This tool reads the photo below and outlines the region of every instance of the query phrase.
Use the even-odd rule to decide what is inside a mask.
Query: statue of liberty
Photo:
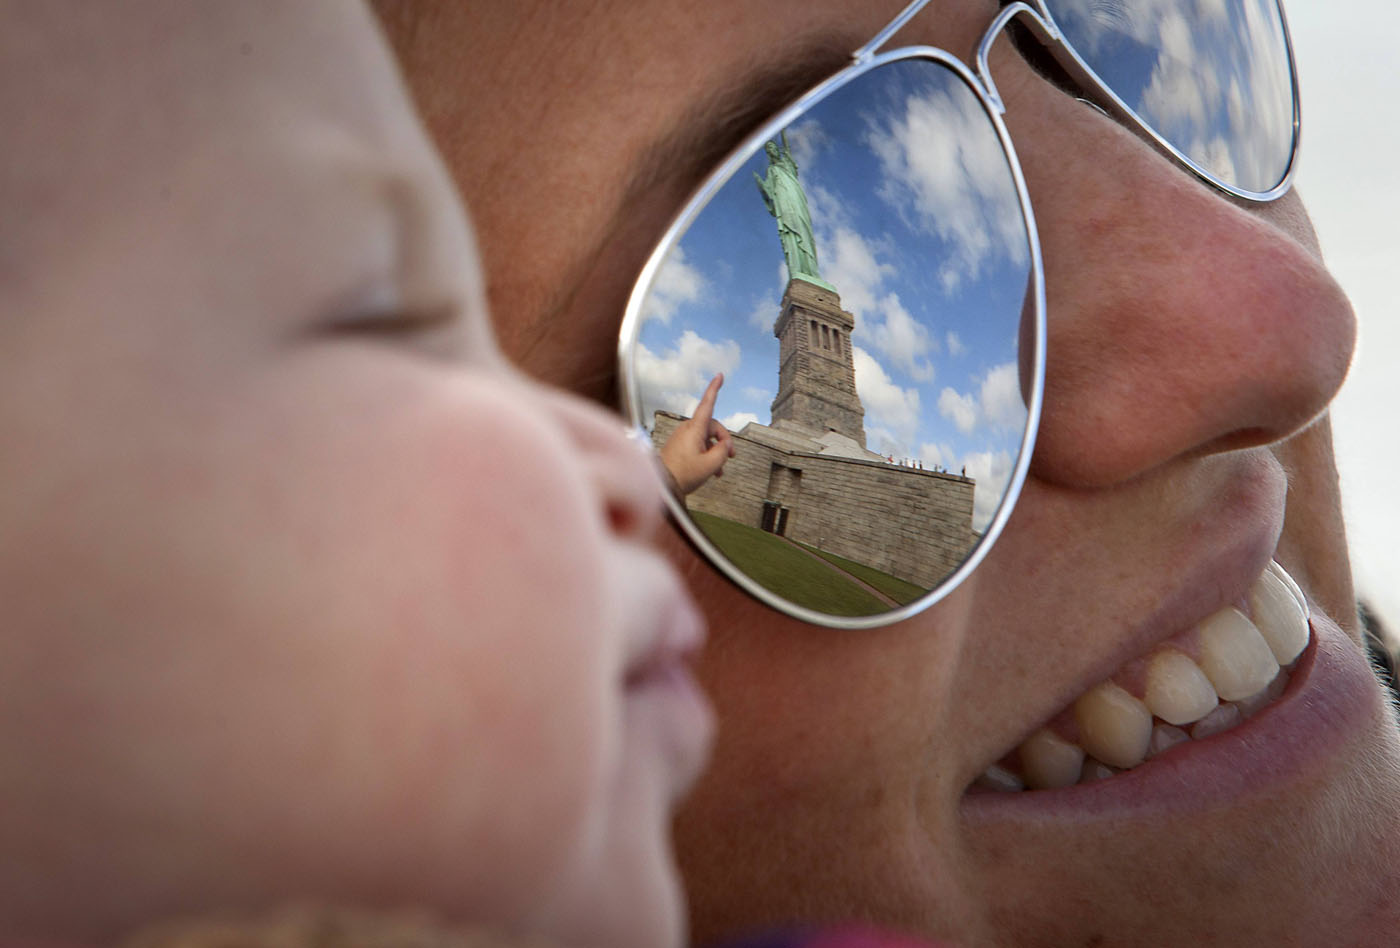
[[[820,278],[815,244],[807,201],[798,177],[798,167],[782,132],[781,146],[771,140],[764,146],[769,162],[765,179],[756,173],[754,177],[769,214],[777,220],[779,234],[790,279],[802,279],[828,289],[835,289]]]

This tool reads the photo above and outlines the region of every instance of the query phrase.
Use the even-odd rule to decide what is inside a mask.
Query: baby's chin
[[[544,935],[512,932],[469,924],[449,924],[431,911],[416,909],[385,911],[303,904],[293,904],[261,914],[212,914],[168,920],[143,926],[117,942],[118,948],[574,948]],[[81,948],[76,945],[49,943],[26,943],[15,945],[5,941],[5,948]]]
[[[588,841],[573,854],[568,870],[562,873],[534,918],[540,930],[571,945],[613,948],[680,948],[687,943],[685,895],[672,841],[673,812],[705,764],[714,729],[713,712],[688,670],[686,654],[666,654],[628,679],[623,700],[622,731],[615,769],[608,770],[604,794],[594,799],[580,837]]]
[[[600,945],[609,948],[682,948],[686,943],[686,905],[681,881],[670,847],[669,836],[664,835],[643,849],[628,853],[629,859],[615,862],[612,871],[597,866],[591,879],[571,891],[541,921],[539,930],[567,945],[589,948]]]

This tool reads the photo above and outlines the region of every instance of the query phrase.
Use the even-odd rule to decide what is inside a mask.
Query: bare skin
[[[337,0],[273,3],[137,1],[120,5],[4,3],[0,55],[0,125],[8,129],[0,179],[0,490],[0,853],[0,945],[102,945],[161,921],[260,914],[285,903],[422,911],[422,925],[497,931],[520,941],[635,948],[681,948],[686,920],[669,831],[672,807],[704,761],[710,716],[684,665],[704,629],[674,570],[647,540],[660,524],[656,471],[608,412],[522,377],[495,346],[470,226],[367,7]],[[329,920],[293,922],[282,944],[328,935]]]
[[[723,424],[713,417],[714,407],[724,378],[721,373],[715,376],[708,385],[691,417],[680,423],[659,451],[671,489],[682,497],[696,490],[712,477],[722,476],[724,463],[735,454],[732,437]]]
[[[1200,184],[1133,134],[1041,78],[1002,42],[991,59],[1036,211],[1045,254],[1050,337],[1046,408],[1029,483],[998,547],[964,586],[933,610],[892,628],[856,634],[820,630],[775,615],[726,583],[676,538],[669,545],[715,630],[701,673],[721,712],[717,756],[677,823],[695,930],[701,940],[783,920],[864,917],[975,945],[1386,944],[1398,923],[1393,868],[1400,864],[1400,744],[1360,651],[1325,410],[1350,362],[1354,328],[1350,306],[1323,266],[1299,196],[1245,207]],[[762,118],[732,103],[778,106],[827,73],[898,11],[899,3],[478,3],[416,14],[410,1],[379,5],[428,122],[481,226],[489,293],[507,350],[537,375],[608,401],[617,325],[637,271],[673,213],[716,157]],[[1233,599],[1273,556],[1304,586],[1340,683],[1320,690],[1317,720],[1260,732],[1291,764],[1245,789],[1193,777],[1172,800],[1145,778],[1153,803],[1108,818],[1087,808],[1034,818],[973,806],[966,790],[977,775],[1094,682]],[[933,3],[900,37],[967,56],[997,7],[980,0]]]

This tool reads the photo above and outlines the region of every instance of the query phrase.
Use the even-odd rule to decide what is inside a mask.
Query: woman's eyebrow
[[[835,36],[829,33],[794,37],[781,48],[780,54],[735,71],[723,82],[698,94],[650,143],[644,146],[622,172],[627,182],[606,226],[580,256],[589,270],[616,245],[617,238],[636,222],[637,208],[649,205],[660,193],[674,203],[666,217],[681,207],[680,201],[744,138],[770,117],[852,61],[852,52],[860,43],[849,36]],[[579,284],[571,282],[556,293],[522,332],[525,356],[548,337],[548,328],[571,304]],[[593,387],[600,392],[615,390],[610,378],[597,378]]]
[[[784,107],[852,61],[853,45],[848,37],[837,38],[828,33],[795,38],[784,45],[781,55],[754,63],[714,89],[706,91],[665,130],[641,152],[631,167],[623,212],[634,200],[658,187],[691,189],[718,165],[743,138]]]

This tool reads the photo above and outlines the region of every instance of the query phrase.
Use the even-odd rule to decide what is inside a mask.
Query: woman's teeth
[[[1187,640],[1194,641],[1195,657],[1173,646],[1161,646],[1146,662],[1144,694],[1136,696],[1110,679],[1095,685],[1071,705],[1077,741],[1043,728],[1029,737],[1006,762],[1014,766],[994,765],[976,781],[978,789],[1006,791],[1058,788],[1113,776],[1185,742],[1203,739],[1230,729],[1280,697],[1287,685],[1290,667],[1309,642],[1308,612],[1304,597],[1294,581],[1275,563],[1271,563],[1249,593],[1250,618],[1237,608],[1226,607],[1204,620]]]
[[[1217,706],[1217,692],[1211,680],[1196,662],[1175,649],[1165,648],[1155,654],[1150,661],[1147,669],[1145,704],[1155,716],[1170,724],[1180,725],[1199,720]]]
[[[1153,725],[1153,715],[1141,701],[1110,681],[1105,681],[1091,689],[1074,703],[1074,717],[1080,732],[1080,743],[1087,754],[1105,764],[1122,769],[1133,767],[1145,758]]]
[[[1078,745],[1064,739],[1043,728],[1025,742],[1020,749],[1021,761],[1024,772],[1024,779],[1034,787],[1043,788],[1064,786],[1079,782],[1085,759],[1085,751]]]

